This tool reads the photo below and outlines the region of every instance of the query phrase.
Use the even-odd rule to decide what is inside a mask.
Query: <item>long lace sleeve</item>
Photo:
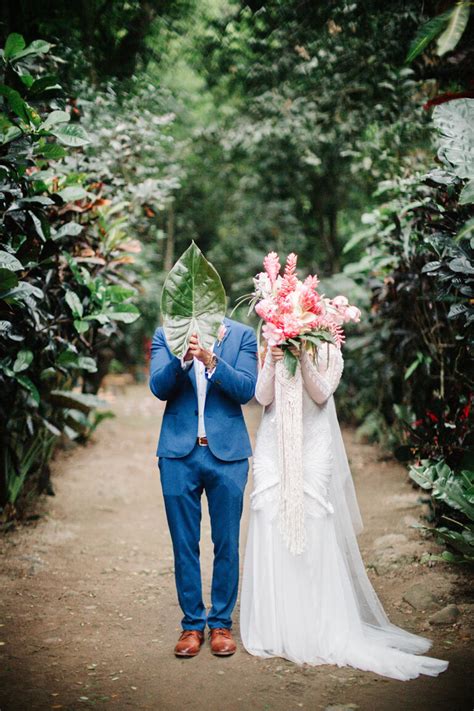
[[[264,363],[259,372],[255,392],[255,397],[260,404],[266,406],[271,404],[274,398],[275,390],[275,364],[272,359],[270,349],[268,349],[265,358]]]
[[[343,369],[343,359],[341,351],[337,347],[332,344],[329,345],[329,355],[328,348],[325,344],[318,347],[318,356],[315,362],[305,349],[301,357],[301,364],[303,380],[307,391],[312,399],[318,404],[323,405],[335,391],[341,378]]]

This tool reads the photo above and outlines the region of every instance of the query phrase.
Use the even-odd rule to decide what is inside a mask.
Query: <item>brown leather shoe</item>
[[[183,630],[175,647],[174,652],[176,656],[183,657],[190,657],[195,656],[199,653],[201,645],[204,643],[204,633],[199,630]]]
[[[236,650],[236,644],[234,640],[230,629],[224,628],[214,628],[209,631],[211,646],[211,650],[213,654],[220,656],[228,656],[234,654]]]

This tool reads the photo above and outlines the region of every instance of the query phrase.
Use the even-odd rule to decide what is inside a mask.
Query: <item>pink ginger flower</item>
[[[319,284],[319,280],[317,276],[315,275],[308,275],[304,281],[304,285],[310,288],[311,289],[316,290],[316,289]]]
[[[285,266],[284,275],[280,289],[284,296],[295,290],[297,286],[299,281],[296,275],[296,271],[297,255],[293,253],[290,253],[287,258],[286,264]]]
[[[277,252],[269,252],[264,259],[263,263],[265,270],[269,277],[272,284],[274,283],[280,271],[281,266]]]
[[[310,311],[316,314],[321,313],[320,299],[319,295],[308,286],[305,281],[301,290],[300,299],[300,304],[301,308],[305,311]]]
[[[290,253],[287,258],[284,272],[285,276],[290,277],[295,275],[297,260],[297,255],[294,253]]]
[[[295,290],[298,283],[298,278],[296,275],[296,263],[298,259],[297,255],[293,252],[290,253],[286,259],[285,272],[283,279],[286,285],[287,293]]]
[[[334,339],[336,347],[340,349],[343,344],[345,339],[344,331],[340,325],[330,321],[328,324],[329,330]]]

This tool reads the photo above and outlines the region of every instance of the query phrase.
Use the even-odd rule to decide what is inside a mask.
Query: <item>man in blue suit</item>
[[[179,603],[183,613],[181,634],[175,649],[176,656],[196,656],[203,642],[205,626],[209,627],[212,652],[217,655],[231,655],[237,648],[231,632],[232,622],[231,615],[237,598],[239,575],[239,533],[244,491],[248,475],[248,460],[252,451],[241,407],[254,396],[257,376],[257,343],[253,329],[225,317],[212,351],[202,348],[195,333],[190,339],[188,351],[182,360],[174,356],[167,345],[163,329],[157,328],[152,341],[149,385],[153,395],[166,402],[157,453],[166,513],[172,539],[175,562],[175,576]],[[214,560],[211,593],[212,606],[207,616],[203,602],[200,565],[200,551],[201,495],[204,490],[207,495],[214,548]]]

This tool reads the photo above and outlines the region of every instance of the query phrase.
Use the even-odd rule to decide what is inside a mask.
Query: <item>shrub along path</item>
[[[180,614],[175,595],[172,554],[154,453],[162,408],[144,386],[132,386],[111,399],[117,418],[104,423],[89,446],[60,453],[53,464],[54,498],[42,497],[35,507],[41,518],[19,526],[2,540],[0,656],[0,705],[1,711],[98,708],[168,710],[188,709],[283,711],[335,708],[425,711],[470,709],[468,679],[473,655],[469,651],[469,618],[471,610],[465,573],[441,563],[431,567],[418,563],[422,554],[437,547],[409,526],[418,520],[423,508],[402,467],[381,457],[376,447],[356,443],[350,429],[345,435],[365,525],[359,541],[372,580],[392,621],[434,639],[432,655],[451,660],[450,669],[436,679],[425,677],[403,683],[350,668],[327,666],[304,669],[281,659],[261,660],[248,655],[241,647],[233,658],[213,658],[206,643],[197,659],[176,660],[172,652],[180,627]],[[202,553],[204,588],[208,593],[212,558],[208,518],[204,512]],[[247,406],[246,416],[253,434],[260,418],[259,406]],[[242,527],[242,545],[246,534],[247,504]],[[428,621],[442,617],[446,624],[434,625]],[[238,607],[234,618],[238,631]]]

